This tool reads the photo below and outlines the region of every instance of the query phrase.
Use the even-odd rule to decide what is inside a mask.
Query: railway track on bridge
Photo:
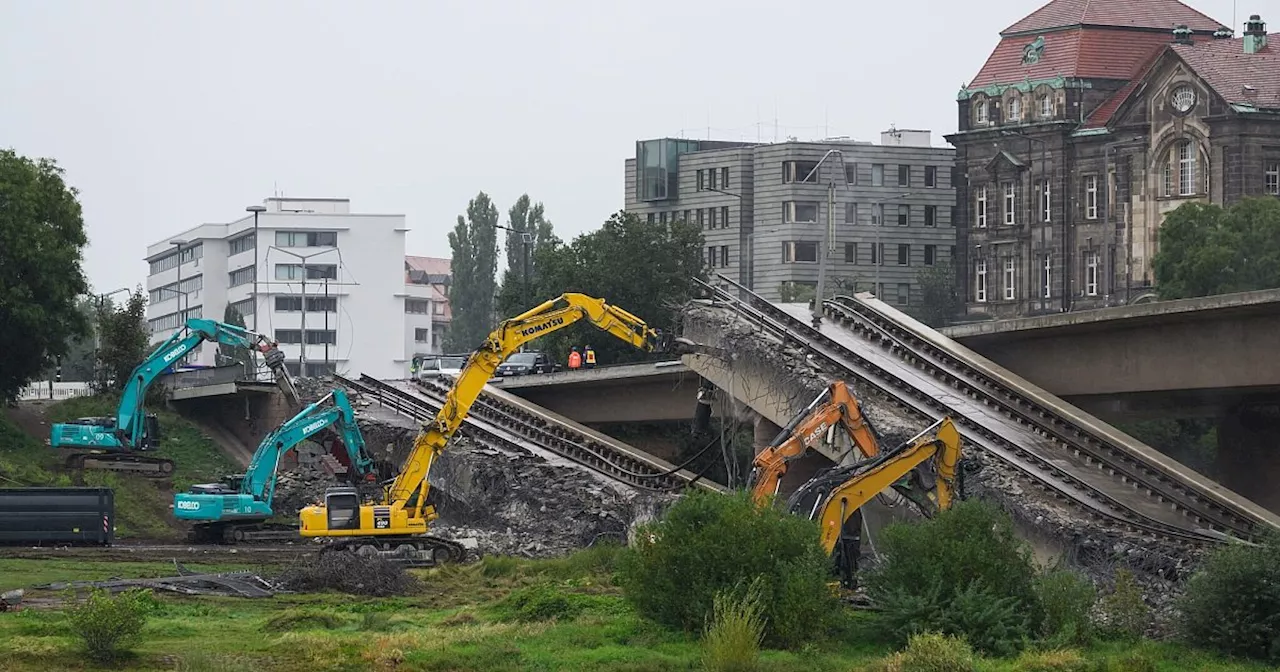
[[[610,478],[642,490],[654,492],[671,492],[685,488],[699,481],[694,475],[682,470],[676,471],[601,442],[572,428],[538,415],[516,405],[482,394],[472,406],[464,423],[466,430],[480,439],[518,451],[527,450],[521,443],[527,443],[591,469]],[[422,423],[431,423],[444,403],[449,387],[434,380],[417,382],[415,392],[367,375],[362,375],[358,381],[335,375],[336,381]]]
[[[703,284],[712,297],[781,340],[802,347],[834,372],[858,379],[883,398],[928,421],[945,414],[954,418],[966,441],[1013,469],[1025,482],[1073,506],[1097,521],[1147,537],[1186,547],[1220,543],[1229,535],[1252,539],[1275,519],[1249,503],[1234,502],[1220,493],[1177,478],[1159,464],[1144,459],[1103,436],[1064,417],[1061,412],[1015,390],[852,297],[841,297],[823,303],[827,324],[815,329],[808,320],[807,309],[793,310],[773,304],[727,279],[733,290]]]

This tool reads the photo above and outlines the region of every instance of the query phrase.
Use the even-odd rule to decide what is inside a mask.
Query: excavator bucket
[[[274,375],[276,383],[284,394],[290,405],[295,407],[300,404],[301,398],[296,386],[285,365],[286,355],[275,346],[264,352],[265,362]]]

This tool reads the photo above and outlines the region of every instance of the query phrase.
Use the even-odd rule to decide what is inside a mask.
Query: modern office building
[[[919,272],[951,257],[955,239],[951,216],[956,197],[951,183],[954,149],[932,146],[930,131],[892,129],[883,133],[880,144],[839,139],[810,142],[794,141],[766,144],[674,139],[637,141],[635,158],[626,159],[626,210],[658,223],[682,219],[699,224],[704,232],[706,264],[710,271],[727,276],[772,300],[807,299],[817,286],[824,235],[829,231],[825,274],[828,293],[875,290],[885,300],[906,307],[920,300]]]
[[[149,299],[147,315],[153,341],[166,340],[192,316],[226,321],[238,312],[247,327],[278,339],[294,373],[312,376],[334,371],[390,378],[406,376],[414,353],[429,352],[442,339],[431,332],[448,322],[447,299],[441,289],[448,284],[448,261],[405,256],[406,223],[404,215],[352,213],[349,199],[268,198],[231,222],[198,225],[150,245],[147,250]],[[218,346],[207,342],[188,355],[187,365],[218,366]],[[432,265],[430,275],[415,270],[422,264]]]
[[[1258,14],[1248,17],[1241,39],[1222,23],[1176,0],[1113,0],[1104,3],[1055,0],[1004,29],[996,48],[958,96],[958,132],[946,137],[957,149],[957,244],[968,313],[1002,318],[1127,304],[1152,298],[1155,282],[1153,263],[1165,214],[1185,203],[1200,201],[1229,206],[1248,196],[1280,195],[1280,38],[1270,33]]]

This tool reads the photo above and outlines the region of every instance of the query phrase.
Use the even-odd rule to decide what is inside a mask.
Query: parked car
[[[544,373],[551,373],[559,370],[560,366],[553,361],[549,355],[543,352],[530,352],[518,352],[511,356],[497,368],[496,373],[497,377],[505,377]]]
[[[418,377],[422,379],[438,377],[443,374],[447,374],[455,376],[459,374],[466,363],[468,355],[436,355],[422,357],[419,364]]]

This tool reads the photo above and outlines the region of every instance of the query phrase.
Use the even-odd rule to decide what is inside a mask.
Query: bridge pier
[[[1280,396],[1243,402],[1230,409],[1219,421],[1217,432],[1218,446],[1217,459],[1223,485],[1273,512],[1280,513],[1280,447]]]

